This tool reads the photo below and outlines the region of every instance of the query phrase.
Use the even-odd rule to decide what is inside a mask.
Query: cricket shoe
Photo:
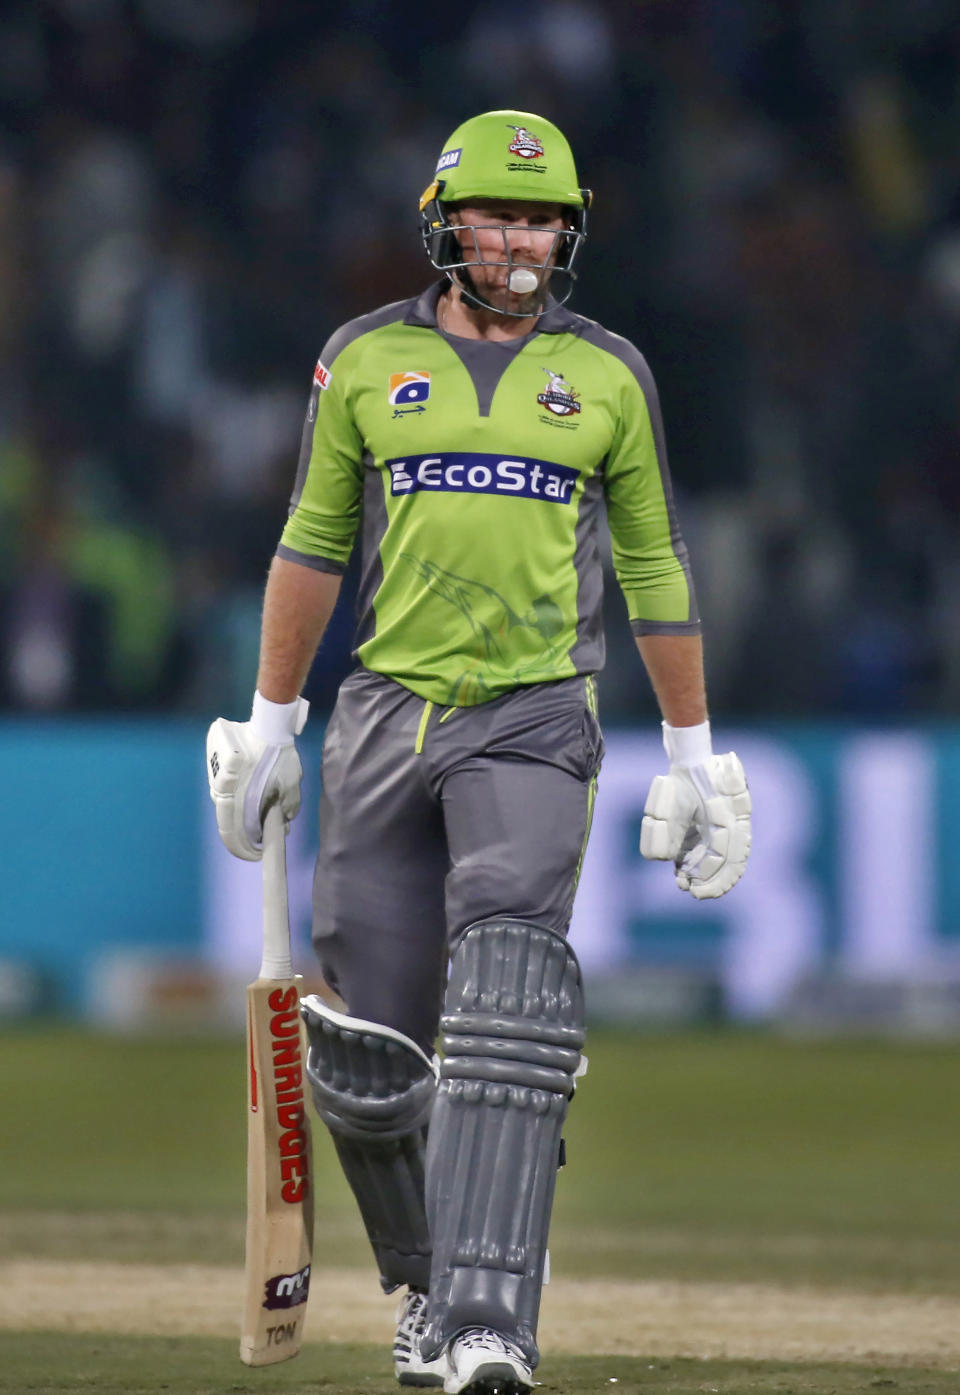
[[[450,1344],[448,1351],[449,1368],[444,1384],[445,1395],[527,1395],[535,1383],[531,1367],[520,1349],[492,1329],[475,1327],[462,1331]]]
[[[395,1375],[401,1385],[423,1387],[443,1387],[448,1364],[445,1350],[432,1360],[424,1360],[420,1355],[420,1344],[425,1324],[427,1296],[422,1290],[410,1288],[402,1300],[397,1313],[398,1322],[393,1349]]]

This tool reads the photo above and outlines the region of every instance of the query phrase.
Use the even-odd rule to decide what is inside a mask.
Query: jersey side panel
[[[524,354],[531,371],[523,385],[523,397],[513,406],[550,445],[550,452],[576,468],[579,474],[573,532],[567,539],[562,564],[557,558],[555,574],[568,625],[564,633],[569,663],[575,674],[593,674],[603,667],[605,652],[603,625],[603,567],[599,544],[605,462],[617,430],[617,396],[611,393],[607,362],[574,331],[538,336],[527,347]],[[574,330],[578,321],[570,316]]]
[[[356,429],[351,398],[352,364],[363,355],[364,337],[402,320],[413,302],[402,300],[342,325],[325,344],[315,371],[302,438],[297,474],[290,506],[290,515],[278,548],[278,555],[321,570],[341,573],[348,562],[359,520],[363,481],[363,443]]]
[[[605,469],[605,490],[614,566],[625,599],[633,630],[636,635],[659,633],[697,634],[700,628],[689,559],[677,520],[657,392],[648,364],[631,343],[586,320],[582,336],[606,357],[619,395],[618,428]]]
[[[388,524],[382,474],[375,466],[369,451],[365,451],[363,461],[364,471],[362,513],[361,571],[356,606],[358,620],[354,643],[354,657],[376,632],[376,616],[375,601],[384,580],[382,550],[382,543]]]

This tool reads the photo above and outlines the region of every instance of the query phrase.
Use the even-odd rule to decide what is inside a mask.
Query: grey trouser
[[[435,1039],[446,980],[447,953],[468,926],[491,917],[516,917],[566,934],[587,837],[602,746],[592,678],[578,677],[525,687],[473,708],[441,708],[426,702],[392,680],[360,668],[343,683],[324,742],[319,852],[314,883],[314,942],[325,977],[343,998],[351,1015],[394,1027],[430,1053]]]

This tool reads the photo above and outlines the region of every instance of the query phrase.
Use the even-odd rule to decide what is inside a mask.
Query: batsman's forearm
[[[636,642],[651,681],[663,718],[669,725],[678,727],[698,725],[708,719],[703,664],[702,642],[699,636],[648,635],[638,637]]]
[[[257,688],[264,697],[275,703],[291,703],[301,692],[317,649],[333,611],[340,590],[341,576],[275,557],[271,565],[264,598]]]

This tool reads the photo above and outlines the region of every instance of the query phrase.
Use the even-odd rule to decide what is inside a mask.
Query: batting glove
[[[670,760],[669,774],[655,776],[646,803],[641,827],[640,852],[647,859],[675,861],[677,886],[699,900],[722,896],[736,884],[744,872],[751,844],[751,799],[741,762],[734,752],[712,755],[709,722],[690,728],[674,728],[663,722],[664,747]]]
[[[219,718],[210,725],[206,745],[208,782],[215,806],[219,835],[230,852],[238,858],[254,861],[262,858],[263,815],[268,806],[278,802],[288,827],[300,808],[302,767],[294,742],[305,724],[310,704],[301,697],[288,704],[272,703],[256,691],[251,719],[243,724]]]

